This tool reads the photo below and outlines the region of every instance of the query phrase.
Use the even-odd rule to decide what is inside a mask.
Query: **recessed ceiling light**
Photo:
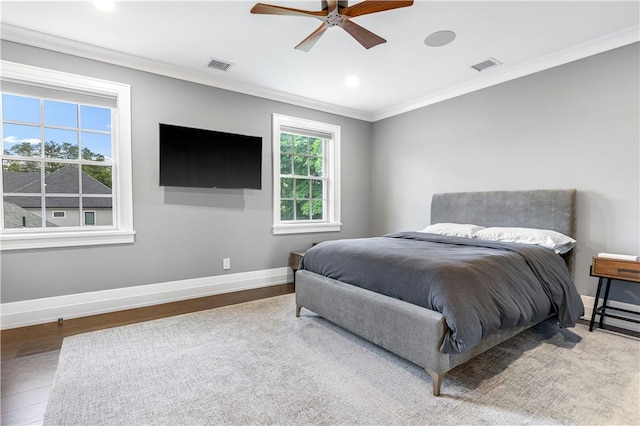
[[[448,44],[452,42],[456,37],[456,33],[452,31],[446,30],[441,30],[443,31],[438,31],[431,34],[425,38],[424,42],[427,46],[434,47],[440,47]]]
[[[103,12],[109,12],[114,10],[115,6],[115,1],[113,0],[93,0],[93,3],[96,8]]]
[[[345,85],[350,88],[351,88],[355,87],[359,85],[359,79],[358,77],[354,75],[349,75],[345,80]]]

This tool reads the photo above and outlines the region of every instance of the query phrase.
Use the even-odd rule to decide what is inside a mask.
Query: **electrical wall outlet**
[[[231,267],[230,262],[230,258],[223,258],[223,269],[225,270],[229,270]]]

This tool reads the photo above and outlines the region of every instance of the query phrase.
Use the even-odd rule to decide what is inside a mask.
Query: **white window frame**
[[[56,210],[51,212],[51,217],[55,219],[66,218],[66,211]],[[55,215],[60,213],[63,215],[57,216]]]
[[[116,110],[112,130],[114,209],[115,207],[114,228],[95,230],[90,228],[79,230],[33,229],[21,230],[0,228],[0,250],[11,250],[110,244],[134,243],[135,233],[133,226],[133,206],[131,144],[131,102],[130,85],[114,82],[7,61],[0,61],[0,79],[5,81],[34,86],[51,87],[65,91],[82,93],[116,99]],[[0,201],[0,218],[4,218],[4,203]],[[2,187],[2,177],[0,172],[0,192]]]
[[[340,162],[341,126],[299,118],[278,114],[273,114],[272,121],[273,183],[273,223],[272,230],[273,234],[317,233],[322,232],[336,232],[341,230],[340,211]],[[326,177],[326,203],[325,220],[291,221],[281,221],[280,216],[280,136],[282,127],[303,129],[318,133],[324,133],[332,136],[326,146],[324,157]]]

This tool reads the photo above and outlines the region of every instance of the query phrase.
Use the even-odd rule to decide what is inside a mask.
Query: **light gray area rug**
[[[64,340],[44,421],[45,425],[232,424],[323,424],[414,425],[475,424],[509,425],[520,424],[638,424],[640,420],[640,341],[600,331],[589,333],[585,326],[561,330],[549,320],[451,371],[443,381],[441,398],[432,396],[430,378],[421,368],[359,338],[304,310],[301,318],[295,318],[293,294],[252,302],[79,335]]]

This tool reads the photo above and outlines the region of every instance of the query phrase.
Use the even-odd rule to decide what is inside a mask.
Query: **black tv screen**
[[[201,129],[190,128],[160,123],[159,128],[160,150],[160,186],[215,188],[230,188],[261,189],[262,137],[241,135]]]

